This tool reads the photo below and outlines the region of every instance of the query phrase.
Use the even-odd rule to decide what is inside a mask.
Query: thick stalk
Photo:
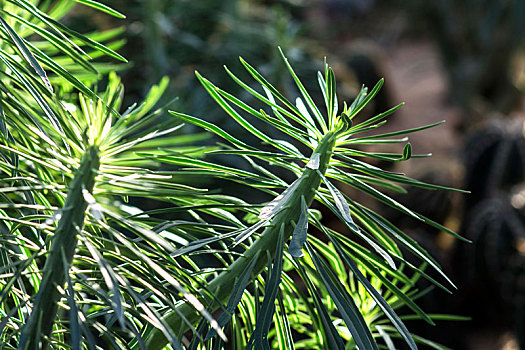
[[[99,167],[99,152],[97,147],[93,146],[88,148],[69,188],[67,197],[54,235],[51,244],[43,270],[43,278],[35,298],[31,314],[23,328],[18,349],[45,349],[50,345],[43,339],[50,336],[56,319],[58,308],[58,302],[62,295],[57,288],[64,288],[66,276],[71,266],[78,241],[77,236],[84,224],[86,210],[88,205],[82,193],[84,189],[91,193],[94,187],[95,177]]]
[[[257,262],[253,270],[252,276],[256,276],[262,272],[268,261],[266,251],[274,258],[275,252],[275,243],[277,242],[281,224],[285,223],[285,241],[289,239],[293,232],[292,221],[297,222],[301,212],[301,196],[310,205],[321,182],[318,172],[314,169],[305,168],[298,186],[283,208],[277,213],[258,239],[248,250],[224,271],[211,281],[207,287],[220,303],[215,303],[207,309],[214,312],[227,302],[232,291],[232,286],[251,260],[257,257]],[[179,314],[184,315],[192,324],[196,324],[201,317],[190,304],[186,303],[180,305],[176,311],[172,311],[163,318],[172,329],[182,334],[190,328],[183,321]],[[328,133],[321,141],[314,153],[320,154],[319,171],[324,174],[328,166],[335,143],[336,137],[335,133]],[[159,329],[151,329],[147,339],[147,350],[159,350],[167,344],[167,340]],[[257,255],[257,251],[262,253]]]

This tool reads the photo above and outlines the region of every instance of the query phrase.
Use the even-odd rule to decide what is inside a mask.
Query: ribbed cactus
[[[517,120],[491,122],[480,127],[471,135],[466,145],[466,171],[465,186],[473,192],[466,200],[463,229],[464,235],[473,241],[474,247],[460,247],[455,261],[463,266],[457,271],[465,280],[467,293],[474,296],[467,299],[463,304],[471,306],[466,312],[475,314],[475,321],[484,322],[493,317],[502,318],[496,322],[497,326],[513,327],[520,341],[521,346],[525,346],[525,340],[522,336],[525,332],[524,324],[521,320],[524,308],[525,290],[522,286],[525,279],[525,260],[524,256],[525,228],[525,196],[522,191],[525,178],[525,140],[523,136],[523,121]],[[481,313],[478,304],[488,305]]]

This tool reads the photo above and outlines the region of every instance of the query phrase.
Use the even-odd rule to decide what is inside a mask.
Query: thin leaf
[[[188,115],[173,111],[169,111],[169,113],[177,117],[189,122],[217,135],[237,146],[244,149],[254,150],[254,148],[237,139],[215,125],[205,121]]]
[[[351,120],[352,119],[373,99],[377,94],[381,88],[384,82],[384,78],[381,78],[378,82],[366,97],[359,103],[358,104],[355,109],[352,110],[349,116]]]
[[[309,145],[309,142],[304,137],[309,135],[302,130],[293,126],[288,122],[282,122],[283,118],[277,119],[270,116],[263,110],[257,111],[240,100],[232,95],[222,90],[217,88],[217,91],[228,100],[252,115],[262,120],[306,145]]]
[[[215,237],[212,237],[204,239],[193,241],[188,245],[176,250],[176,251],[170,255],[175,258],[176,257],[184,255],[187,255],[192,252],[212,243],[224,240],[238,234],[237,232],[232,232],[232,233]]]
[[[305,281],[315,306],[316,314],[320,319],[322,327],[322,331],[324,332],[326,344],[329,350],[344,350],[345,346],[341,337],[330,318],[329,312],[319,296],[317,291],[315,287],[308,274],[300,263],[297,263],[296,265],[301,276],[303,281]]]
[[[426,183],[412,178],[408,177],[401,173],[396,173],[384,170],[353,158],[340,154],[336,154],[336,156],[344,160],[345,165],[364,173],[371,175],[376,178],[380,178],[394,182],[427,189],[434,190],[442,190],[453,191],[463,193],[471,193],[468,191],[449,187]]]
[[[320,276],[326,289],[330,295],[347,326],[357,346],[361,349],[379,350],[370,331],[363,317],[352,298],[340,284],[339,280],[334,280],[329,274],[329,272],[323,265],[316,252],[307,245],[306,245],[308,253],[311,257],[316,269]]]
[[[47,88],[52,92],[53,90],[52,86],[45,72],[26,45],[25,46],[24,39],[18,36],[18,35],[0,15],[0,23],[5,29],[16,45],[26,60],[33,68],[38,75],[44,83]]]
[[[300,183],[302,179],[301,177],[293,182],[289,187],[274,199],[264,207],[262,208],[258,217],[262,220],[269,220],[287,203],[289,198],[293,195],[295,190]]]
[[[2,55],[0,55],[0,60],[4,62],[9,69],[19,78],[22,84],[33,97],[37,103],[41,108],[52,124],[56,129],[58,131],[63,135],[63,130],[61,126],[59,121],[51,108],[44,98],[26,78]]]
[[[272,268],[269,273],[269,279],[266,283],[263,302],[259,309],[256,322],[256,327],[250,338],[247,349],[249,350],[253,348],[256,350],[270,349],[268,339],[268,334],[275,311],[275,300],[278,292],[281,279],[283,259],[284,239],[284,225],[281,225],[279,236],[277,241],[276,252]]]
[[[408,330],[401,320],[379,293],[366,278],[359,269],[357,265],[349,255],[345,253],[345,252],[335,238],[331,240],[340,256],[341,255],[357,278],[364,287],[394,325],[404,339],[412,350],[417,350],[417,347]]]
[[[248,238],[253,234],[260,228],[269,222],[266,220],[259,221],[259,222],[244,230],[235,238],[233,246],[235,246],[241,243]]]
[[[254,68],[250,65],[243,59],[239,58],[244,67],[245,67],[252,76],[256,80],[264,87],[270,91],[272,95],[276,97],[291,110],[295,112],[297,115],[302,116],[295,106],[291,103],[274,87]],[[276,104],[272,103],[267,99],[264,100],[268,101],[272,106]]]
[[[345,221],[351,226],[353,230],[358,231],[360,230],[355,224],[351,216],[349,207],[344,197],[336,187],[326,179],[326,177],[319,171],[317,171],[319,175],[323,180],[329,190],[331,194],[337,209]]]
[[[302,251],[303,246],[306,241],[307,237],[308,225],[308,207],[305,201],[303,195],[301,198],[301,213],[299,217],[298,221],[293,232],[289,247],[289,252],[293,257],[298,258],[302,257],[304,254]]]
[[[126,18],[127,17],[123,14],[115,10],[108,6],[93,0],[74,0],[77,2],[96,9],[103,12],[107,13],[115,17],[122,19]]]
[[[263,141],[271,144],[273,140],[249,123],[234,110],[220,95],[217,91],[218,88],[214,85],[208,80],[203,77],[196,71],[196,76],[212,97],[226,112],[244,128],[248,131],[253,135],[259,138]]]
[[[181,293],[188,303],[192,305],[194,309],[198,311],[209,323],[217,332],[222,339],[226,340],[227,338],[223,331],[219,328],[216,320],[212,316],[204,307],[197,297],[186,290],[185,286],[149,257],[144,254],[137,254],[138,259],[139,258],[150,267],[162,278],[176,289],[180,293]],[[114,237],[127,248],[132,251],[136,250],[132,243],[124,237],[117,231],[107,226],[104,227],[112,232]],[[167,332],[171,335],[171,330]],[[146,306],[149,311],[149,307],[146,304]]]
[[[328,66],[327,72],[326,87],[327,85],[326,93],[327,97],[326,104],[327,102],[328,117],[330,121],[334,120],[337,114],[338,110],[338,105],[336,93],[336,82],[334,73],[332,69]]]
[[[311,97],[306,90],[293,69],[281,48],[279,47],[280,53],[289,71],[293,78],[305,101],[308,106],[312,112],[317,121],[321,127],[324,133],[328,133],[328,129],[325,121],[322,116],[322,115]]]
[[[349,130],[349,133],[354,133],[358,132],[364,128],[376,122],[378,122],[387,117],[396,111],[400,108],[404,106],[405,103],[403,102],[394,107],[391,108],[384,112],[383,112],[356,125]]]
[[[389,254],[377,244],[360,231],[359,227],[355,224],[351,217],[349,207],[347,202],[343,195],[338,191],[336,187],[329,182],[324,175],[319,172],[321,177],[327,186],[333,198],[336,205],[337,211],[341,216],[346,224],[356,233],[375,249],[387,262],[395,271],[396,266],[393,260]]]
[[[230,322],[231,318],[235,311],[243,295],[251,276],[251,274],[256,263],[260,252],[258,252],[252,259],[246,268],[234,284],[232,293],[230,297],[225,311],[217,318],[217,322],[222,329]],[[205,337],[204,341],[207,341],[216,335],[216,331],[214,329],[210,329]]]
[[[381,138],[390,137],[407,134],[424,130],[435,127],[444,123],[445,123],[445,121],[442,121],[427,125],[426,125],[419,127],[392,132],[381,134],[374,135],[363,138],[369,140]],[[355,140],[359,140],[361,139],[357,139]]]
[[[301,98],[297,97],[296,100],[296,105],[298,109],[304,117],[305,120],[307,120],[310,127],[307,127],[307,131],[313,146],[317,147],[318,142],[317,140],[321,137],[321,133],[316,129],[315,123],[313,119],[310,115],[304,103]]]
[[[383,229],[394,237],[406,247],[413,253],[431,266],[452,286],[456,288],[454,284],[450,279],[441,269],[440,265],[415,241],[392,224],[382,217],[371,210],[362,206],[360,206],[366,213],[368,217],[378,224]],[[450,293],[450,291],[438,283],[433,282],[441,288]]]
[[[376,327],[375,327],[380,335],[384,340],[388,350],[396,350],[395,346],[391,338],[388,334],[388,333],[383,330],[382,326],[377,325]]]
[[[282,293],[277,293],[277,299],[279,306],[279,311],[281,312],[275,314],[275,319],[277,320],[275,328],[278,329],[277,337],[279,343],[280,349],[284,349],[295,350],[294,340],[290,326],[290,323],[287,315]]]
[[[123,62],[128,62],[125,58],[119,54],[100,43],[90,38],[80,34],[48,16],[29,1],[25,0],[7,0],[17,6],[21,6],[44,23],[55,30],[58,34],[62,36],[66,42],[79,50],[83,53],[81,49],[62,33],[66,33],[78,39],[84,43],[103,53]]]
[[[352,182],[347,183],[352,186],[390,206],[408,215],[420,220],[420,221],[424,221],[420,216],[405,206],[384,194],[367,184],[361,181],[351,174],[346,174],[348,178],[352,180]]]
[[[122,328],[125,329],[124,311],[122,303],[122,296],[113,270],[100,253],[88,240],[84,240],[84,244],[93,257],[97,263],[100,269],[105,282],[107,286],[111,292],[111,301],[113,309],[115,313]]]
[[[276,104],[274,97],[273,99],[272,91],[278,93],[278,92],[274,87],[271,92],[262,82],[263,88],[267,94],[268,98],[265,97],[250,87],[250,86],[243,82],[238,78],[230,71],[225,67],[226,71],[235,82],[244,89],[258,99],[271,107],[275,114],[283,123],[292,125],[282,116],[284,115],[295,121],[299,124],[303,126],[308,130],[312,129],[308,125],[302,118],[302,113],[294,106],[289,103],[281,94],[281,97],[287,102],[285,103],[290,109],[290,105],[292,106],[291,109],[296,115],[288,111],[282,107]],[[314,130],[320,135],[317,136],[321,137],[321,134],[316,131],[314,126]],[[258,78],[263,79],[262,76],[259,75]],[[268,82],[264,80],[265,83],[269,84]],[[301,116],[300,118],[296,116]]]
[[[78,308],[75,300],[74,293],[73,285],[68,267],[68,263],[65,255],[62,250],[63,265],[67,283],[67,296],[69,308],[69,333],[71,337],[70,344],[73,350],[81,350],[82,336],[80,326],[80,321],[78,315]]]

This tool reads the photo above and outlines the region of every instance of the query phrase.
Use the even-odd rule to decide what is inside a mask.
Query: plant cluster
[[[322,66],[318,62],[311,59],[307,51],[301,25],[292,15],[302,5],[297,1],[224,0],[219,2],[212,0],[167,2],[162,0],[138,1],[126,1],[118,0],[111,3],[118,8],[124,8],[131,24],[123,34],[129,43],[122,50],[127,58],[132,60],[133,67],[121,73],[128,92],[127,101],[131,101],[144,94],[148,87],[166,75],[175,77],[166,92],[167,97],[178,96],[177,100],[173,102],[172,108],[180,110],[190,110],[194,113],[207,116],[207,120],[216,123],[230,123],[207,97],[205,91],[201,89],[193,74],[195,67],[199,67],[199,71],[231,93],[242,91],[234,82],[228,79],[217,67],[224,65],[231,67],[238,64],[237,57],[242,56],[265,75],[273,84],[287,92],[291,91],[293,84],[275,48],[277,42],[294,61],[294,68],[302,73],[306,71],[314,73]],[[251,98],[246,93],[242,99]],[[236,127],[234,122],[229,127]]]
[[[430,322],[449,316],[425,314],[414,301],[425,292],[417,289],[414,282],[423,277],[446,291],[453,285],[433,258],[408,236],[372,210],[355,201],[338,189],[338,183],[347,185],[439,229],[455,234],[382,193],[381,187],[404,192],[403,184],[437,190],[441,188],[366,163],[368,157],[395,162],[415,157],[405,135],[434,125],[387,133],[374,133],[401,104],[353,126],[353,120],[382,87],[382,79],[369,93],[365,86],[351,104],[337,102],[335,74],[327,64],[318,79],[325,107],[318,107],[281,51],[285,66],[300,92],[293,103],[242,58],[240,63],[261,88],[255,89],[227,69],[227,73],[245,92],[261,102],[264,108],[254,108],[197,73],[198,80],[225,113],[241,126],[250,139],[235,135],[203,119],[172,111],[168,117],[155,107],[169,83],[166,78],[152,88],[143,102],[122,109],[123,86],[115,74],[108,74],[106,88],[99,92],[96,84],[109,66],[93,64],[90,59],[105,55],[122,60],[121,56],[97,40],[110,39],[115,32],[86,36],[70,30],[58,21],[74,3],[68,0],[34,2],[27,0],[3,1],[0,16],[1,54],[0,167],[1,171],[0,238],[0,347],[7,349],[55,348],[60,349],[163,349],[222,349],[226,341],[232,349],[393,348],[400,338],[413,350],[419,342],[440,349],[439,345],[411,334],[395,310],[406,308],[414,313],[408,317]],[[267,203],[251,203],[234,195],[201,186],[209,178],[238,183],[242,191],[260,191],[274,198]],[[228,142],[214,146],[197,145],[203,134],[178,135],[182,121],[198,126]],[[370,153],[360,149],[366,144],[404,144],[401,153]],[[318,208],[332,212],[346,227],[339,230],[327,224]],[[250,170],[220,161],[221,155],[239,157],[250,164]],[[123,15],[93,0],[76,0],[118,17]],[[158,208],[146,210],[135,204],[144,198],[160,202]],[[290,184],[275,173],[279,167],[294,179]],[[265,128],[254,127],[249,118],[261,120]],[[272,126],[280,136],[269,136],[266,129]],[[35,42],[33,33],[44,40]]]

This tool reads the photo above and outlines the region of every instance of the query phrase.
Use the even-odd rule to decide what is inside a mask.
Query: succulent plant
[[[395,311],[405,305],[419,318],[433,325],[433,316],[425,314],[414,301],[422,294],[413,284],[421,276],[447,291],[453,284],[433,258],[411,238],[372,210],[337,189],[341,182],[434,227],[458,235],[380,192],[381,187],[402,191],[398,184],[434,189],[442,188],[367,164],[366,157],[396,162],[418,157],[403,135],[430,128],[433,124],[395,132],[373,134],[400,105],[353,125],[355,118],[380,90],[382,79],[369,93],[365,86],[351,104],[337,102],[335,74],[327,64],[317,78],[326,109],[318,107],[281,51],[286,66],[301,95],[292,103],[242,58],[241,63],[262,89],[252,88],[227,69],[228,76],[262,104],[254,108],[197,74],[198,79],[224,112],[246,131],[233,135],[214,123],[175,111],[168,116],[155,106],[170,82],[166,78],[152,88],[143,103],[122,109],[123,87],[115,73],[108,74],[103,93],[87,76],[85,82],[31,44],[31,38],[18,35],[12,21],[1,17],[2,37],[6,46],[0,54],[3,63],[0,156],[1,177],[0,272],[0,347],[7,349],[57,348],[62,349],[98,349],[221,348],[227,339],[233,348],[343,348],[377,349],[381,343],[392,349],[398,337],[414,350],[418,341],[439,349],[438,345],[411,334]],[[68,9],[69,1],[59,1],[45,13],[26,0],[7,2],[47,30],[63,38],[53,43],[58,52],[83,55],[75,42],[79,40],[99,51],[120,58],[112,50],[66,28],[52,17]],[[200,145],[202,134],[178,134],[182,121],[203,128],[229,144]],[[324,222],[317,207],[324,206],[338,217],[345,228],[338,230]],[[221,193],[219,188],[205,188],[213,178],[238,184],[237,193]],[[392,144],[400,153],[365,152],[359,147],[369,144]],[[120,17],[119,13],[95,1],[77,1]],[[224,156],[245,160],[250,168],[220,160]],[[266,194],[269,202],[250,202],[256,190]],[[141,209],[140,200],[156,199],[156,209]],[[403,256],[401,246],[417,258],[415,265]],[[260,119],[266,127],[256,127],[247,117]],[[279,167],[293,180],[288,181],[275,173]],[[268,136],[270,125],[280,136]],[[57,74],[52,81],[46,74],[46,70]],[[87,61],[86,70],[97,69]]]

